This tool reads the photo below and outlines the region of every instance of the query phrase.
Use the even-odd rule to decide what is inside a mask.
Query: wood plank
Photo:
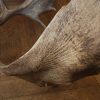
[[[97,76],[96,74],[96,79],[99,85],[100,85],[100,74],[98,74]]]
[[[93,99],[98,100],[100,99],[100,84],[99,86],[96,82],[95,84],[95,78],[91,77],[86,78],[76,82],[74,85],[69,88],[69,87],[50,88],[44,88],[40,87],[29,81],[21,79],[22,78],[15,77],[11,77],[11,79],[10,78],[9,76],[9,78],[11,80],[4,81],[0,81],[0,100],[24,100],[22,99],[27,100],[41,100],[39,99],[44,100],[63,100],[61,99],[67,100],[65,99],[70,100],[95,100]],[[7,77],[2,77],[3,79]]]

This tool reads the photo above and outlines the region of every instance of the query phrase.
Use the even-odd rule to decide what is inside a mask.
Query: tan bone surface
[[[91,76],[84,79],[82,79],[76,82],[73,86],[69,87],[70,88],[63,86],[65,87],[53,88],[47,89],[47,88],[36,86],[38,85],[34,84],[33,77],[30,73],[29,75],[23,75],[18,77],[12,76],[0,76],[0,100],[100,100],[100,75],[95,76]],[[15,60],[27,52],[32,46],[36,41],[41,34],[44,29],[42,28],[40,24],[37,23],[32,21],[32,20],[27,18],[23,16],[15,16],[8,21],[2,26],[0,26],[0,61],[1,61],[6,64],[8,64]],[[47,25],[55,14],[55,12],[53,11],[49,12],[51,13],[48,12],[43,15],[41,15],[41,18],[46,25]],[[57,10],[60,9],[61,6],[66,3],[66,0],[57,0],[56,4]]]

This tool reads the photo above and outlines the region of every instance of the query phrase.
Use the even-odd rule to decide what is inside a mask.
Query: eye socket
[[[16,8],[22,4],[25,0],[4,0],[4,2],[6,5],[8,9],[12,9]]]

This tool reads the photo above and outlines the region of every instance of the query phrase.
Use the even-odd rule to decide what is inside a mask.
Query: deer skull
[[[100,1],[98,0],[71,0],[71,1],[68,5],[63,7],[56,15],[37,41],[29,51],[24,55],[14,62],[9,65],[4,66],[0,69],[0,73],[3,74],[10,75],[23,74],[31,71],[36,72],[38,73],[39,81],[43,81],[47,83],[62,84],[69,84],[73,79],[73,75],[77,75],[75,73],[86,70],[86,69],[90,69],[95,70],[93,69],[99,68],[100,70]],[[28,14],[27,12],[26,15]]]

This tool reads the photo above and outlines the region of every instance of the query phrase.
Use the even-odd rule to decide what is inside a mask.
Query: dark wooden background
[[[100,75],[93,76],[85,78],[76,82],[73,86],[68,87],[50,88],[51,89],[43,88],[37,86],[33,83],[32,76],[30,75],[24,75],[20,77],[11,76],[9,77],[6,76],[0,77],[0,100],[100,100]],[[14,17],[8,20],[4,25],[0,26],[0,61],[4,62],[2,63],[8,64],[15,60],[27,52],[32,46],[36,41],[43,31],[44,30],[42,26],[41,28],[41,25],[24,16],[14,16]],[[40,18],[45,24],[46,25],[48,25],[51,20],[56,13],[57,12],[52,11],[50,12],[48,12],[41,15]],[[7,5],[10,9],[19,5],[20,2],[24,0],[5,0],[7,3]],[[66,4],[70,1],[68,0],[56,0],[55,5],[57,11],[65,4]]]

